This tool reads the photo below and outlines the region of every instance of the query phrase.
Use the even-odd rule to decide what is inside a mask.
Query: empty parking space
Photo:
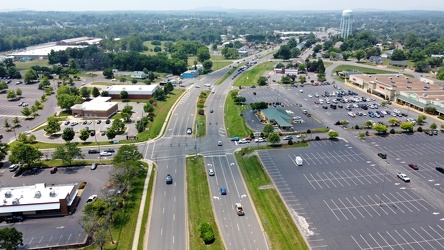
[[[444,230],[442,226],[438,225],[427,225],[429,226],[413,227],[400,230],[390,230],[366,234],[362,234],[351,236],[357,247],[362,250],[385,249],[444,249]]]
[[[382,162],[375,152],[379,151],[378,147],[370,154],[361,150],[353,144],[341,140],[337,141],[326,140],[312,142],[308,148],[303,148],[274,151],[260,151],[259,156],[263,164],[293,215],[297,220],[310,245],[316,249],[316,242],[322,242],[322,247],[326,249],[441,249],[442,239],[436,235],[442,233],[437,226],[432,226],[433,230],[428,226],[444,221],[443,215],[443,208],[437,197],[424,196],[423,188],[427,191],[427,186],[418,186],[419,181],[429,184],[430,179],[439,179],[428,175],[430,170],[435,174],[430,167],[421,165],[425,170],[413,170],[405,163],[403,167],[412,179],[412,183],[404,183],[395,176],[402,161],[391,158],[391,152],[387,151],[389,164],[382,166]],[[295,156],[303,157],[303,166],[295,164]],[[382,142],[372,141],[369,137],[368,145],[380,144],[392,148]],[[414,229],[420,234],[414,235],[411,230],[412,225],[418,226]],[[401,234],[406,240],[402,241],[399,235],[395,237],[395,230]],[[417,177],[414,173],[422,173],[424,177]],[[405,231],[411,234],[412,238],[407,238]],[[408,156],[412,159],[418,159],[418,156]],[[442,186],[435,186],[437,191]],[[429,160],[430,166],[435,163]]]

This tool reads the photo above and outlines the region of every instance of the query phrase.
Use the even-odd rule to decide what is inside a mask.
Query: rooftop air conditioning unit
[[[12,196],[12,195],[11,191],[7,191],[6,193],[5,191],[5,198],[11,198]]]
[[[35,194],[34,198],[41,198],[41,192],[40,191],[36,191]]]
[[[50,193],[50,197],[55,197],[56,195],[55,191],[51,191]]]

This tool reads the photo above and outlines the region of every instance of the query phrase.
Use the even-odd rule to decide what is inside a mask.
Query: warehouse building
[[[108,118],[117,113],[118,109],[118,102],[110,102],[111,97],[97,97],[92,100],[88,102],[85,102],[81,104],[77,104],[71,107],[71,111],[73,116],[77,117],[98,118]]]
[[[107,91],[109,95],[112,99],[120,99],[120,95],[122,91],[126,91],[128,94],[128,99],[150,99],[159,86],[158,84],[153,84],[155,85],[116,85],[110,86],[107,90]]]
[[[68,215],[74,208],[78,200],[77,194],[78,190],[78,184],[48,185],[44,183],[39,183],[27,186],[5,187],[0,188],[0,196],[2,200],[0,204],[0,217],[4,217],[12,215],[37,216],[42,215]]]

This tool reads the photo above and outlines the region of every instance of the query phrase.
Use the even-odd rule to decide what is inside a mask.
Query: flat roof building
[[[128,94],[128,99],[148,99],[152,97],[154,92],[156,91],[159,86],[158,84],[155,84],[151,85],[113,85],[108,88],[107,91],[110,97],[114,99],[120,99],[120,93],[125,90]]]
[[[439,115],[444,115],[444,82],[442,81],[425,78],[416,79],[400,74],[355,74],[349,76],[349,82],[355,85],[369,93],[380,96],[386,100],[395,101],[399,103],[416,109],[422,112],[428,107],[432,107],[435,108]]]
[[[84,46],[73,46],[69,45],[65,46],[60,45],[58,46],[36,47],[31,48],[27,48],[26,50],[8,54],[9,57],[13,57],[14,59],[19,60],[23,58],[38,59],[48,59],[48,54],[52,51],[50,50],[59,51],[65,50],[68,48],[84,48]]]
[[[0,206],[0,216],[9,216],[13,214],[18,215],[58,214],[68,215],[76,203],[78,184],[50,185],[43,183],[38,183],[36,184],[27,186],[5,187],[0,188],[0,195],[1,199]]]
[[[92,100],[88,102],[85,102],[81,104],[77,104],[71,107],[71,111],[73,116],[85,117],[94,118],[108,118],[117,113],[118,109],[118,102],[110,102],[111,97],[97,97]]]

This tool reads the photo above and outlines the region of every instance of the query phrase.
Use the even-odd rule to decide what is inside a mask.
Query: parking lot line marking
[[[400,244],[387,230],[386,233],[388,235],[389,235],[392,240],[399,246],[403,249],[405,248],[401,246],[404,244]],[[407,245],[409,246],[413,249],[408,243]]]
[[[332,177],[333,178],[342,186],[340,187],[344,187],[344,186],[339,180],[336,176],[333,176],[335,175],[331,172],[328,172]],[[336,185],[335,186],[336,188]]]
[[[390,201],[389,203],[385,203],[383,198],[382,200],[382,204],[385,204],[385,207],[388,207],[394,214],[398,214],[392,209],[391,205],[394,205],[394,202],[391,201],[386,195],[386,194],[381,195],[386,198]],[[378,197],[375,193],[376,198],[378,198]],[[400,210],[404,213],[401,209]],[[397,208],[399,208],[398,206]]]
[[[313,181],[315,181],[322,190],[323,188],[313,176],[310,172],[310,176],[312,177]]]
[[[434,249],[437,249],[435,248],[430,244],[429,240],[427,240],[413,228],[411,228],[419,237],[431,247]]]
[[[321,165],[323,163],[312,153],[311,154],[315,160],[316,158],[317,162],[318,160]]]
[[[349,186],[351,186],[346,179],[347,178],[344,178],[338,171],[334,171],[341,177],[339,178],[346,182]]]
[[[364,172],[365,176],[369,177],[373,181],[376,183],[378,183],[378,181],[374,179],[375,176],[376,178],[378,174],[376,174],[372,173],[369,169],[367,169],[364,168],[360,170],[363,172]],[[367,170],[371,173],[367,173],[366,171]]]
[[[347,178],[351,181],[356,185],[359,185],[350,177],[342,170],[342,172],[346,177]],[[345,181],[345,178],[344,179]]]
[[[436,209],[433,205],[429,203],[425,200],[421,198],[420,199],[416,199],[409,194],[410,193],[404,192],[406,196],[410,197],[410,199],[415,201],[420,205],[426,210],[428,211],[429,209],[420,203],[419,201],[422,201],[426,203],[434,209]]]
[[[386,246],[388,246],[392,249],[394,248],[389,244],[391,243],[387,242],[385,238],[378,232],[377,232],[380,238],[384,239],[383,240],[386,244]]]
[[[398,192],[396,192],[399,196],[405,200],[407,200],[403,195]],[[414,207],[417,211],[419,211],[421,210],[417,208],[413,203],[409,203],[410,205]],[[414,212],[413,211],[408,208],[410,212]],[[418,203],[420,204],[419,201]]]
[[[372,206],[371,207],[375,206],[375,205],[381,207],[381,206],[379,206],[379,202],[378,202],[374,200],[373,199],[370,195],[367,195],[368,198],[372,201],[374,205]],[[382,211],[388,215],[387,211],[383,210],[385,209],[379,209]],[[383,204],[382,200],[381,202],[381,205]],[[363,199],[365,200],[364,197]]]
[[[374,248],[375,249],[380,249],[378,248],[383,249],[385,249],[378,243],[380,242],[376,241],[376,240],[369,232],[369,236],[373,239],[372,240],[379,246]]]
[[[444,249],[444,246],[437,240],[439,239],[437,239],[431,235],[422,227],[420,227],[426,234],[430,236],[430,238],[437,242],[441,247],[441,249]]]
[[[336,209],[334,209],[340,211],[342,215],[343,215],[346,220],[348,220],[348,217],[343,213],[342,208],[341,210],[331,198],[332,203],[335,205]]]
[[[373,184],[368,180],[369,179],[365,177],[356,169],[354,169],[356,173],[370,184]]]
[[[360,246],[360,245],[357,241],[352,235],[351,237],[359,248],[362,250],[364,249],[364,248]]]
[[[316,190],[315,186],[312,184],[312,182],[308,179],[306,175],[304,173],[304,176],[311,186]]]
[[[333,210],[324,199],[324,202],[326,205],[335,216],[336,217],[339,222],[341,220],[339,218]]]
[[[351,170],[348,170],[350,174],[354,176],[359,182],[361,182],[362,185],[364,185],[364,184],[359,178],[355,176]]]
[[[356,198],[357,197],[353,197],[354,200],[358,203],[360,207],[364,208],[364,210],[368,213],[370,217],[374,217],[373,216],[365,207],[365,206],[362,205]],[[368,207],[372,207],[370,208],[375,209],[371,206]],[[361,197],[362,199],[362,196]],[[378,214],[379,216],[379,213]]]
[[[34,238],[33,236],[27,245],[30,246]]]
[[[57,247],[59,245],[61,238],[62,240],[63,235],[60,235],[59,239],[56,245]]]
[[[342,153],[342,151],[338,151],[341,152],[342,156],[348,159],[348,161],[353,162],[352,158],[351,160],[350,157],[349,158],[346,154]]]
[[[66,246],[68,244],[70,239],[72,235],[73,234],[70,234],[65,244]]]
[[[337,159],[337,157],[333,155],[330,151],[326,152],[330,154],[329,158],[333,158],[334,159],[339,163],[341,162]]]
[[[361,234],[360,235],[360,236],[368,246],[370,248],[362,248],[365,249],[373,249],[373,248]]]
[[[50,240],[49,238],[48,242],[46,246],[49,246],[49,244],[51,241],[53,236],[51,234]]]
[[[345,205],[343,201],[339,198],[338,199],[347,210],[354,218],[355,219],[357,219],[355,215],[350,211],[349,207]],[[352,205],[352,208],[356,209],[357,208]]]
[[[354,206],[354,205],[348,198],[347,196],[346,199],[350,204],[352,204],[354,209],[364,218],[366,217],[358,210],[358,207]]]
[[[400,234],[397,230],[393,230],[400,236],[400,238],[404,240],[406,242],[403,244],[406,244],[412,248],[413,249],[415,248]]]
[[[327,157],[321,156],[318,151],[317,153],[319,157],[320,158],[325,161],[326,164],[330,163],[324,158],[329,158]],[[333,163],[333,162],[332,161],[332,163]]]
[[[328,184],[327,185],[326,180],[323,179],[319,174],[320,173],[316,173],[316,174],[319,178],[319,180],[323,182],[327,187],[329,189],[330,188]]]
[[[395,196],[391,193],[388,195],[390,195],[396,200],[393,202],[393,206],[397,205],[396,206],[396,208],[400,210],[403,213],[405,213],[403,209],[401,208],[399,204],[403,205],[405,207],[411,212],[413,211],[409,209],[405,204],[406,203],[400,200]],[[390,202],[392,202],[391,198],[390,200],[389,198]]]
[[[403,229],[403,231],[414,241],[409,244],[416,244],[420,246],[421,248],[425,250],[425,249],[412,235],[405,230],[407,229]]]

